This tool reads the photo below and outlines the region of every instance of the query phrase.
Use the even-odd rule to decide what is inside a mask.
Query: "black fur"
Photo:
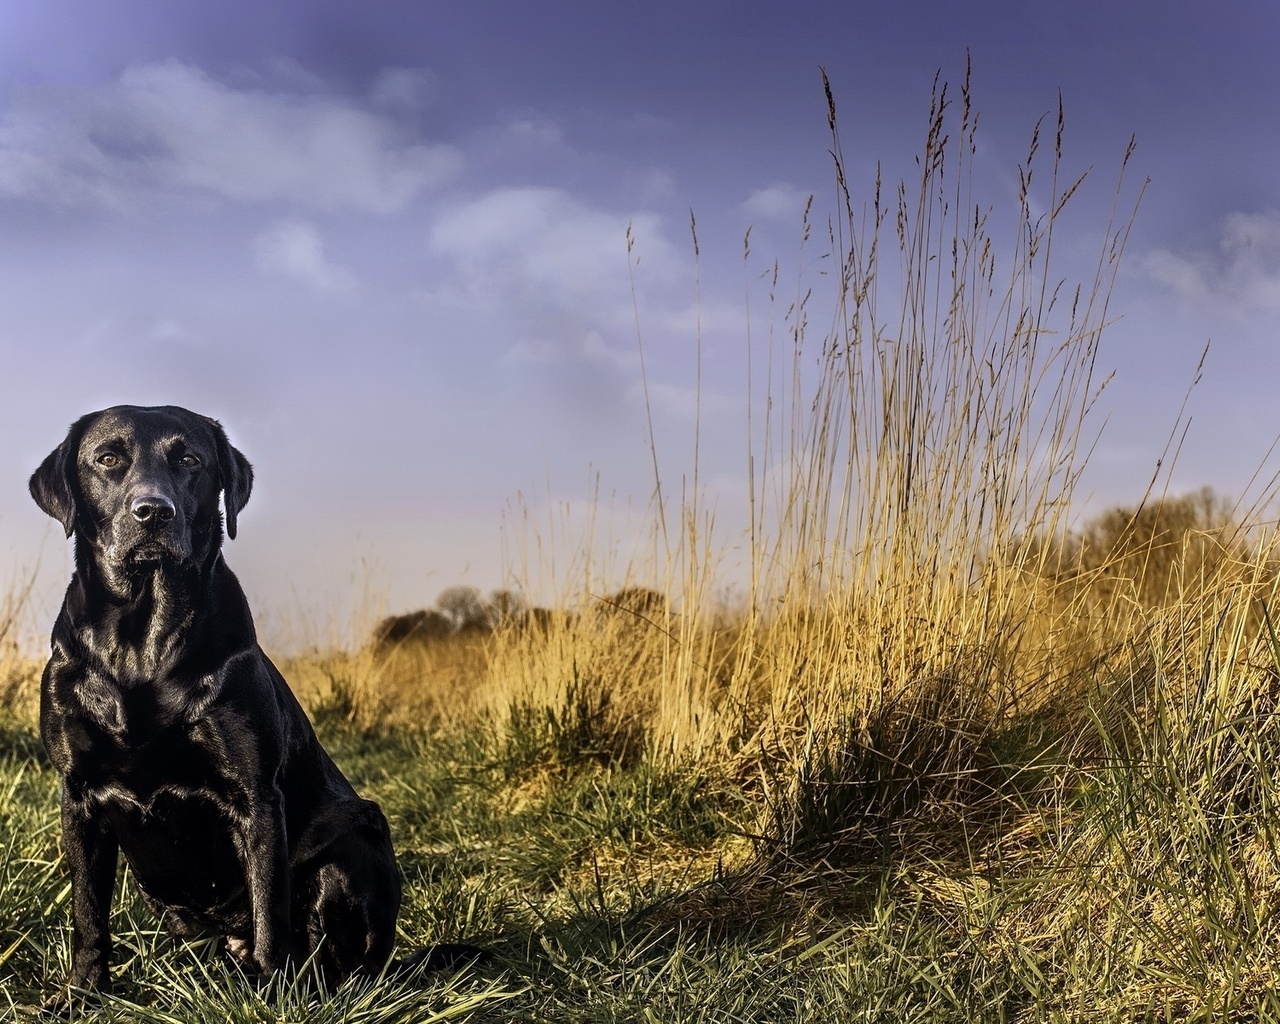
[[[181,936],[218,933],[246,967],[270,974],[314,955],[326,984],[336,984],[355,970],[379,971],[391,955],[402,889],[386,821],[376,803],[361,799],[322,747],[286,682],[258,645],[245,595],[221,554],[223,523],[230,538],[252,488],[252,468],[215,420],[176,407],[119,406],[82,417],[30,479],[31,495],[75,540],[75,570],[53,632],[41,693],[41,733],[50,760],[62,777],[63,845],[72,880],[73,958],[70,987],[108,988],[112,944],[108,917],[120,853],[148,902],[169,930]],[[457,961],[470,947],[438,947],[441,961]]]

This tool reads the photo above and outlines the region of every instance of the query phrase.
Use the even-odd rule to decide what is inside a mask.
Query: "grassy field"
[[[606,579],[586,541],[562,573],[556,610],[505,615],[494,628],[291,658],[282,664],[342,768],[388,812],[407,885],[400,950],[438,941],[473,941],[497,954],[484,968],[403,980],[357,979],[325,999],[301,985],[258,988],[233,972],[213,945],[178,945],[159,933],[127,883],[116,897],[118,993],[80,1006],[86,1019],[144,1021],[988,1022],[1280,1020],[1276,975],[1280,740],[1276,536],[1262,514],[1270,496],[1236,507],[1204,495],[1158,498],[1072,526],[1073,491],[1094,440],[1093,415],[1104,379],[1094,368],[1133,199],[1121,180],[1114,220],[1101,229],[1096,276],[1076,287],[1053,271],[1054,233],[1080,183],[1061,173],[1062,119],[1037,128],[1001,247],[972,177],[974,117],[966,82],[956,102],[937,94],[915,184],[856,204],[831,116],[841,214],[819,232],[839,291],[828,329],[811,341],[810,291],[754,317],[756,348],[778,372],[750,434],[750,581],[739,607],[718,603],[714,533],[694,480],[679,504],[655,503],[652,559],[624,579]],[[68,888],[58,855],[56,787],[34,732],[35,665],[12,653],[0,681],[0,1016],[23,1020],[68,970]]]
[[[358,981],[322,1001],[301,987],[261,991],[232,970],[212,945],[181,945],[159,933],[129,884],[117,893],[117,994],[83,1007],[86,1019],[144,1021],[1076,1021],[1280,1019],[1275,973],[1278,809],[1273,776],[1280,753],[1274,698],[1280,686],[1280,648],[1239,588],[1211,609],[1172,605],[1163,621],[1098,668],[1088,692],[1023,713],[956,707],[952,683],[896,699],[832,739],[809,736],[804,749],[762,748],[674,757],[629,734],[607,701],[569,688],[562,704],[514,702],[502,709],[416,716],[429,727],[366,721],[359,689],[389,683],[386,660],[333,654],[310,665],[329,689],[310,701],[325,743],[359,787],[388,811],[407,884],[400,949],[465,938],[496,951],[496,962],[480,969],[397,982]],[[68,888],[59,864],[55,778],[44,763],[30,717],[18,708],[0,726],[0,1016],[24,1020],[69,967]],[[489,657],[518,639],[477,635],[436,645]],[[414,662],[457,660],[458,650],[413,651]]]

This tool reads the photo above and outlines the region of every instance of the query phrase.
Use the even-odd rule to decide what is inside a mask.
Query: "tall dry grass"
[[[1121,1016],[1149,994],[1133,963],[1105,995],[1087,991],[1118,936],[1150,944],[1162,935],[1184,953],[1215,927],[1251,943],[1271,928],[1241,917],[1274,875],[1269,768],[1277,657],[1264,609],[1275,604],[1275,533],[1257,525],[1269,488],[1248,509],[1229,509],[1204,494],[1170,500],[1152,485],[1134,508],[1114,510],[1073,531],[1077,485],[1098,437],[1099,353],[1114,284],[1143,185],[1125,183],[1133,145],[1124,152],[1090,276],[1077,284],[1058,272],[1059,237],[1087,178],[1065,173],[1063,108],[1034,128],[1011,212],[983,202],[975,160],[977,123],[967,78],[957,99],[935,82],[917,179],[886,191],[878,174],[863,204],[848,176],[831,89],[827,88],[838,214],[819,230],[806,210],[804,244],[826,246],[840,282],[829,328],[815,338],[813,294],[801,279],[786,315],[766,314],[770,389],[749,432],[750,581],[744,606],[728,617],[716,600],[717,539],[694,486],[671,508],[655,480],[654,564],[631,565],[623,578],[655,580],[671,601],[659,609],[612,606],[589,535],[573,560],[567,613],[546,630],[507,629],[492,640],[483,698],[488,708],[518,709],[508,726],[563,758],[690,760],[740,778],[758,803],[757,869],[797,878],[832,868],[926,862],[965,894],[966,914],[1050,959],[1073,950],[1063,987],[1073,998],[1110,1000]],[[1232,985],[1195,974],[1227,969],[1229,942],[1209,957],[1179,961],[1200,988]],[[1249,791],[1242,839],[1223,839],[1216,824]],[[1223,885],[1196,892],[1203,857]],[[1171,836],[1200,836],[1195,852],[1171,850]],[[1104,919],[1107,937],[1082,945],[1080,936]],[[993,886],[990,872],[1017,878],[1011,890]],[[1152,885],[1171,901],[1156,911]]]
[[[1104,383],[1096,364],[1110,296],[1140,190],[1125,187],[1126,151],[1091,278],[1078,285],[1061,280],[1055,268],[1058,234],[1084,178],[1065,176],[1062,112],[1033,131],[1012,214],[984,203],[975,162],[977,122],[967,77],[957,98],[935,81],[917,179],[886,190],[878,174],[864,203],[848,177],[831,88],[827,92],[836,188],[836,212],[825,225],[815,225],[811,202],[802,227],[805,251],[819,245],[839,284],[828,327],[818,334],[812,291],[801,277],[791,307],[750,317],[765,324],[770,383],[749,433],[749,586],[744,610],[729,623],[716,604],[717,537],[701,505],[696,472],[678,507],[664,501],[655,445],[655,565],[631,566],[631,578],[658,580],[673,609],[657,617],[623,609],[604,615],[588,537],[573,574],[587,583],[566,601],[580,612],[549,633],[507,632],[494,645],[491,695],[553,707],[592,692],[598,726],[663,755],[731,760],[743,752],[790,764],[788,788],[876,749],[875,759],[913,757],[902,744],[927,743],[930,775],[963,774],[975,745],[1015,712],[1037,708],[1099,652],[1072,631],[1077,607],[1052,580],[1044,538],[1065,534],[1075,484],[1096,438],[1091,412]],[[946,735],[920,731],[922,715]]]
[[[38,683],[43,662],[32,658],[25,649],[19,634],[34,582],[34,572],[14,579],[0,596],[0,715],[15,715],[21,719],[33,718],[38,702]]]

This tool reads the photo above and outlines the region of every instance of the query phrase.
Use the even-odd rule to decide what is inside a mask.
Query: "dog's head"
[[[150,407],[118,406],[81,417],[31,477],[29,488],[38,506],[63,525],[67,535],[91,545],[96,559],[114,575],[127,574],[138,568],[166,563],[182,565],[202,558],[220,543],[222,534],[218,497],[222,492],[227,536],[235,538],[237,517],[249,498],[253,470],[243,455],[230,444],[219,422],[175,406]]]

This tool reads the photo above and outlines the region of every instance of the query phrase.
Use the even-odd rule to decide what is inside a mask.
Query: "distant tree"
[[[664,594],[651,588],[636,586],[628,586],[601,600],[601,609],[606,613],[620,613],[640,618],[650,619],[666,617],[668,611],[668,601]]]
[[[490,594],[488,605],[490,622],[492,626],[520,620],[526,614],[527,606],[522,596],[518,593],[508,589],[497,589]]]
[[[453,631],[468,629],[490,629],[490,615],[489,606],[484,602],[478,589],[471,586],[453,586],[446,589],[439,594],[436,601],[436,608],[450,621]]]
[[[1138,508],[1114,507],[1085,524],[1079,532],[1051,546],[1047,562],[1050,572],[1060,580],[1091,580],[1091,586],[1105,593],[1121,586],[1146,606],[1159,606],[1176,597],[1181,586],[1212,577],[1215,573],[1246,558],[1242,536],[1231,514],[1232,504],[1208,487],[1185,495],[1151,500]]]

